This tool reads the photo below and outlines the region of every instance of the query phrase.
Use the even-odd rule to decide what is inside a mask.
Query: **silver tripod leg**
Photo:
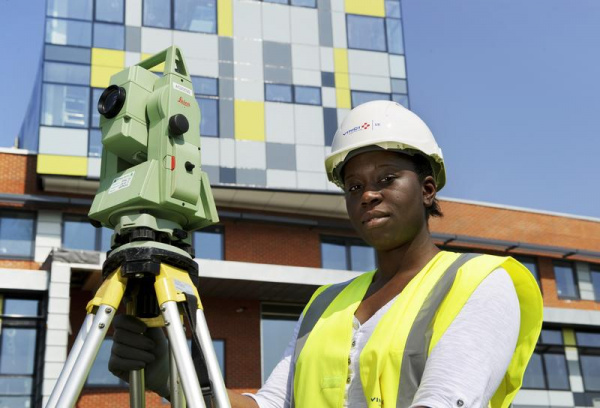
[[[142,369],[140,370],[132,370],[129,377],[130,391],[130,408],[143,408],[146,406],[145,401],[145,387],[144,370]]]
[[[88,333],[93,322],[94,316],[93,314],[88,314],[85,319],[74,343],[53,390],[47,403],[46,408],[55,408],[59,398],[62,393],[76,361],[80,353]]]
[[[196,313],[196,333],[205,358],[210,379],[212,383],[215,403],[217,408],[230,408],[231,406],[228,396],[227,390],[225,386],[223,378],[218,362],[204,314],[202,309],[198,309]]]
[[[188,348],[176,301],[166,301],[161,307],[170,345],[175,357],[176,363],[183,386],[185,397],[190,408],[206,408],[193,362],[190,351]]]
[[[93,319],[92,325],[86,337],[70,372],[63,391],[58,400],[57,406],[61,408],[69,408],[75,405],[94,361],[111,322],[115,313],[114,309],[110,306],[104,305],[100,305]]]
[[[181,384],[176,363],[175,356],[172,349],[170,351],[170,400],[172,408],[186,408],[186,402],[182,391]]]

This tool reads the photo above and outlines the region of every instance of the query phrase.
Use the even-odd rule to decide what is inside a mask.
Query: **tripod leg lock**
[[[174,301],[178,303],[183,303],[187,301],[186,297],[186,293],[193,296],[197,299],[197,308],[202,309],[202,305],[200,299],[199,294],[189,275],[186,271],[179,269],[167,264],[161,264],[160,272],[155,281],[155,289],[159,306],[161,306],[168,301]]]

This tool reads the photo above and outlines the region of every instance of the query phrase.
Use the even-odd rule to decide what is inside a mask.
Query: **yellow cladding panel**
[[[164,62],[149,70],[153,72],[158,72],[162,73],[164,72],[165,64]],[[140,61],[142,61],[150,57],[155,54],[142,53]]]
[[[120,68],[120,69],[124,68],[125,62],[125,52],[120,50],[113,50],[96,48],[92,48],[92,52],[91,63],[93,65]]]
[[[64,156],[54,155],[43,155],[38,155],[37,168],[37,174],[51,174],[75,176],[87,176],[87,157]]]
[[[348,58],[347,49],[339,48],[334,48],[334,69],[336,73],[348,73]]]
[[[111,76],[121,71],[123,68],[108,67],[100,66],[96,66],[92,65],[91,70],[91,86],[97,88],[105,88],[109,86]]]
[[[576,342],[574,330],[569,328],[563,328],[563,336],[564,344],[567,346],[576,346]]]
[[[218,24],[218,35],[231,37],[233,34],[233,19],[232,4],[232,0],[218,0],[217,8]]]
[[[350,89],[349,80],[349,75],[346,73],[336,73],[334,74],[335,80],[335,84],[336,88],[349,89]]]
[[[351,14],[356,14],[372,16],[381,17],[385,17],[385,7],[384,0],[345,0],[345,9],[346,13]]]
[[[338,108],[342,108],[349,109],[351,108],[351,101],[350,90],[348,89],[336,88],[336,103]]]
[[[234,116],[235,138],[240,140],[265,141],[264,102],[261,102],[236,100],[234,106]]]

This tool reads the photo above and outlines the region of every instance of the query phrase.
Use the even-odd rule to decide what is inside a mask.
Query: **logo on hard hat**
[[[365,122],[361,125],[360,126],[356,126],[342,133],[343,136],[349,135],[359,131],[367,130],[370,128],[372,131],[376,127],[382,126],[380,122],[371,121],[371,123]]]

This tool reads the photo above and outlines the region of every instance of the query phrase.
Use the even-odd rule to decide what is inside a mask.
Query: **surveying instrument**
[[[102,342],[121,302],[125,300],[127,313],[140,318],[149,327],[165,327],[170,347],[170,399],[173,407],[210,408],[229,408],[230,404],[206,322],[197,288],[198,270],[191,243],[191,231],[219,222],[208,178],[201,170],[200,139],[200,113],[187,67],[179,48],[173,46],[112,76],[109,87],[103,92],[98,102],[103,148],[100,183],[89,214],[96,227],[103,226],[114,230],[111,240],[111,248],[102,269],[103,283],[86,307],[87,315],[47,404],[47,408],[73,407],[77,401]],[[130,371],[130,407],[140,408],[145,406],[144,370]],[[182,319],[186,315],[193,336],[192,353],[188,347]],[[162,77],[149,71],[164,62],[164,71]]]

